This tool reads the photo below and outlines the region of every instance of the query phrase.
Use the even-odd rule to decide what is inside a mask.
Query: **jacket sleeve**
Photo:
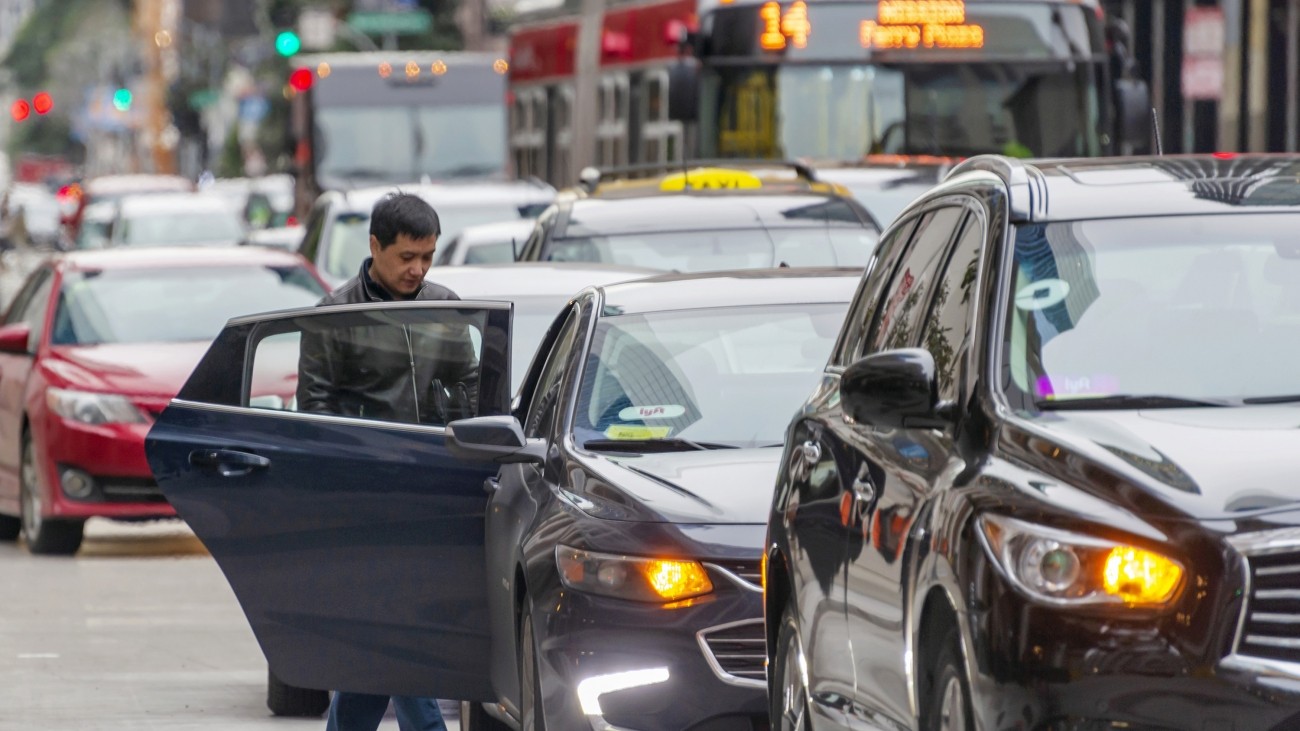
[[[298,371],[297,400],[297,410],[301,412],[338,414],[342,413],[336,397],[335,385],[336,342],[327,332],[304,330],[301,335]]]

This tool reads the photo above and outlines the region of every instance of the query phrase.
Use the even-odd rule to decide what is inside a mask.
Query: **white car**
[[[535,220],[530,218],[467,227],[451,237],[440,240],[433,266],[451,266],[510,263],[514,261],[535,226]]]
[[[126,196],[117,203],[115,216],[110,224],[108,246],[236,245],[244,238],[245,228],[240,218],[221,197],[197,193],[179,193],[136,196]]]

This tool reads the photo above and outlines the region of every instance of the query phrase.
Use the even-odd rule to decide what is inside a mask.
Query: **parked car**
[[[505,263],[514,261],[534,227],[534,219],[521,218],[516,220],[470,226],[465,228],[438,244],[434,267]]]
[[[149,434],[149,459],[165,493],[221,565],[276,673],[293,686],[466,699],[465,729],[517,727],[670,729],[762,726],[766,716],[759,567],[765,515],[788,416],[816,382],[860,273],[858,269],[785,269],[670,276],[585,289],[553,319],[512,409],[509,394],[510,303],[469,301],[391,302],[270,314],[231,322]],[[358,327],[389,328],[432,336],[467,332],[479,354],[478,415],[442,425],[401,423],[252,407],[246,383],[294,358],[297,332],[340,332]]]
[[[601,262],[687,272],[787,266],[864,266],[880,231],[870,214],[852,199],[844,188],[819,181],[807,166],[771,161],[744,167],[738,161],[719,161],[716,165],[696,167],[686,171],[636,167],[603,171],[588,169],[583,184],[562,192],[551,207],[544,211],[518,257],[522,261],[566,261]]]
[[[77,240],[85,208],[100,202],[115,202],[128,195],[138,196],[159,193],[192,192],[195,188],[193,181],[180,176],[156,174],[120,174],[94,177],[81,183],[75,183],[65,186],[67,192],[62,197],[68,204],[64,212],[63,222],[68,240]]]
[[[965,160],[885,231],[818,387],[791,424],[769,520],[765,576],[772,729],[1232,729],[1239,731],[1295,728],[1300,711],[1300,498],[1294,485],[1300,462],[1300,242],[1300,157],[1227,155],[1026,162],[991,156]]]
[[[32,553],[72,554],[80,547],[85,519],[95,516],[124,519],[171,517],[175,513],[157,486],[145,460],[144,438],[155,418],[175,394],[228,318],[250,312],[311,305],[323,295],[326,286],[297,255],[251,249],[162,249],[92,251],[55,255],[29,274],[0,325],[0,466],[0,538],[11,540],[21,534]]]
[[[245,228],[241,220],[221,198],[195,193],[127,196],[118,201],[113,219],[110,224],[108,247],[138,247],[192,245],[201,246],[234,246],[245,237]]]
[[[324,193],[315,202],[304,223],[306,231],[298,252],[314,263],[326,280],[336,285],[356,275],[362,262],[369,254],[369,220],[374,205],[389,192],[399,190],[421,196],[431,204],[439,214],[441,225],[440,242],[452,239],[463,229],[474,225],[535,217],[554,197],[555,191],[549,186],[535,182],[474,182],[377,187]]]

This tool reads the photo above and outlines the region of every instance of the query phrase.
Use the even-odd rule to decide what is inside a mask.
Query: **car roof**
[[[536,223],[535,219],[528,218],[474,225],[460,230],[456,235],[456,239],[463,245],[473,246],[480,243],[497,243],[514,237],[518,239],[518,243],[521,248],[525,239]]]
[[[700,195],[692,193],[638,198],[585,198],[572,201],[551,235],[555,238],[625,233],[824,226],[861,228],[864,224],[853,204],[843,197],[812,194],[780,194],[748,195],[735,193]]]
[[[605,314],[637,314],[650,312],[722,307],[825,303],[845,303],[851,300],[863,274],[861,268],[774,268],[688,274],[663,274],[654,277],[602,287]]]
[[[65,270],[137,269],[211,266],[215,267],[240,265],[255,266],[287,266],[304,265],[302,258],[294,253],[259,247],[195,247],[172,247],[124,248],[76,251],[55,255],[54,260],[56,265]]]
[[[463,298],[506,299],[529,296],[560,296],[573,295],[585,288],[660,275],[663,270],[608,264],[549,262],[515,262],[510,263],[431,268],[426,276],[427,280],[449,288]]]
[[[342,206],[350,211],[369,214],[376,203],[389,193],[398,191],[417,195],[429,202],[436,210],[443,206],[454,207],[476,207],[502,203],[525,205],[549,202],[555,197],[555,190],[547,185],[531,181],[482,181],[476,180],[459,183],[428,183],[378,186],[354,189],[340,192]]]
[[[83,187],[88,195],[116,194],[137,191],[186,191],[194,189],[194,184],[185,177],[170,175],[141,174],[122,174],[96,177],[86,181]]]
[[[1007,186],[1014,220],[1040,222],[1151,216],[1300,212],[1300,154],[1216,154],[1023,161],[992,155],[975,157],[956,166],[946,179],[943,188],[959,185],[973,175],[994,175]]]
[[[216,195],[201,193],[161,193],[146,195],[129,195],[121,199],[118,205],[123,216],[158,213],[189,213],[217,211],[234,215],[228,201]]]

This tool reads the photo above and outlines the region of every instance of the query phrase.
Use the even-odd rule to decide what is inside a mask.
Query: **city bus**
[[[506,138],[507,61],[491,54],[416,51],[310,54],[295,58],[289,81],[291,104],[289,125],[296,181],[295,210],[302,219],[318,196],[323,191],[431,180],[506,177],[511,173]]]
[[[516,171],[567,184],[575,134],[594,147],[597,166],[672,162],[686,156],[854,161],[874,155],[961,157],[990,152],[1025,156],[1094,156],[1139,150],[1151,134],[1147,86],[1131,76],[1132,64],[1118,19],[1108,18],[1097,0],[608,0],[600,35],[599,118],[593,135],[571,130],[579,34],[578,0],[528,0],[533,7],[512,29],[510,79],[510,148]]]

